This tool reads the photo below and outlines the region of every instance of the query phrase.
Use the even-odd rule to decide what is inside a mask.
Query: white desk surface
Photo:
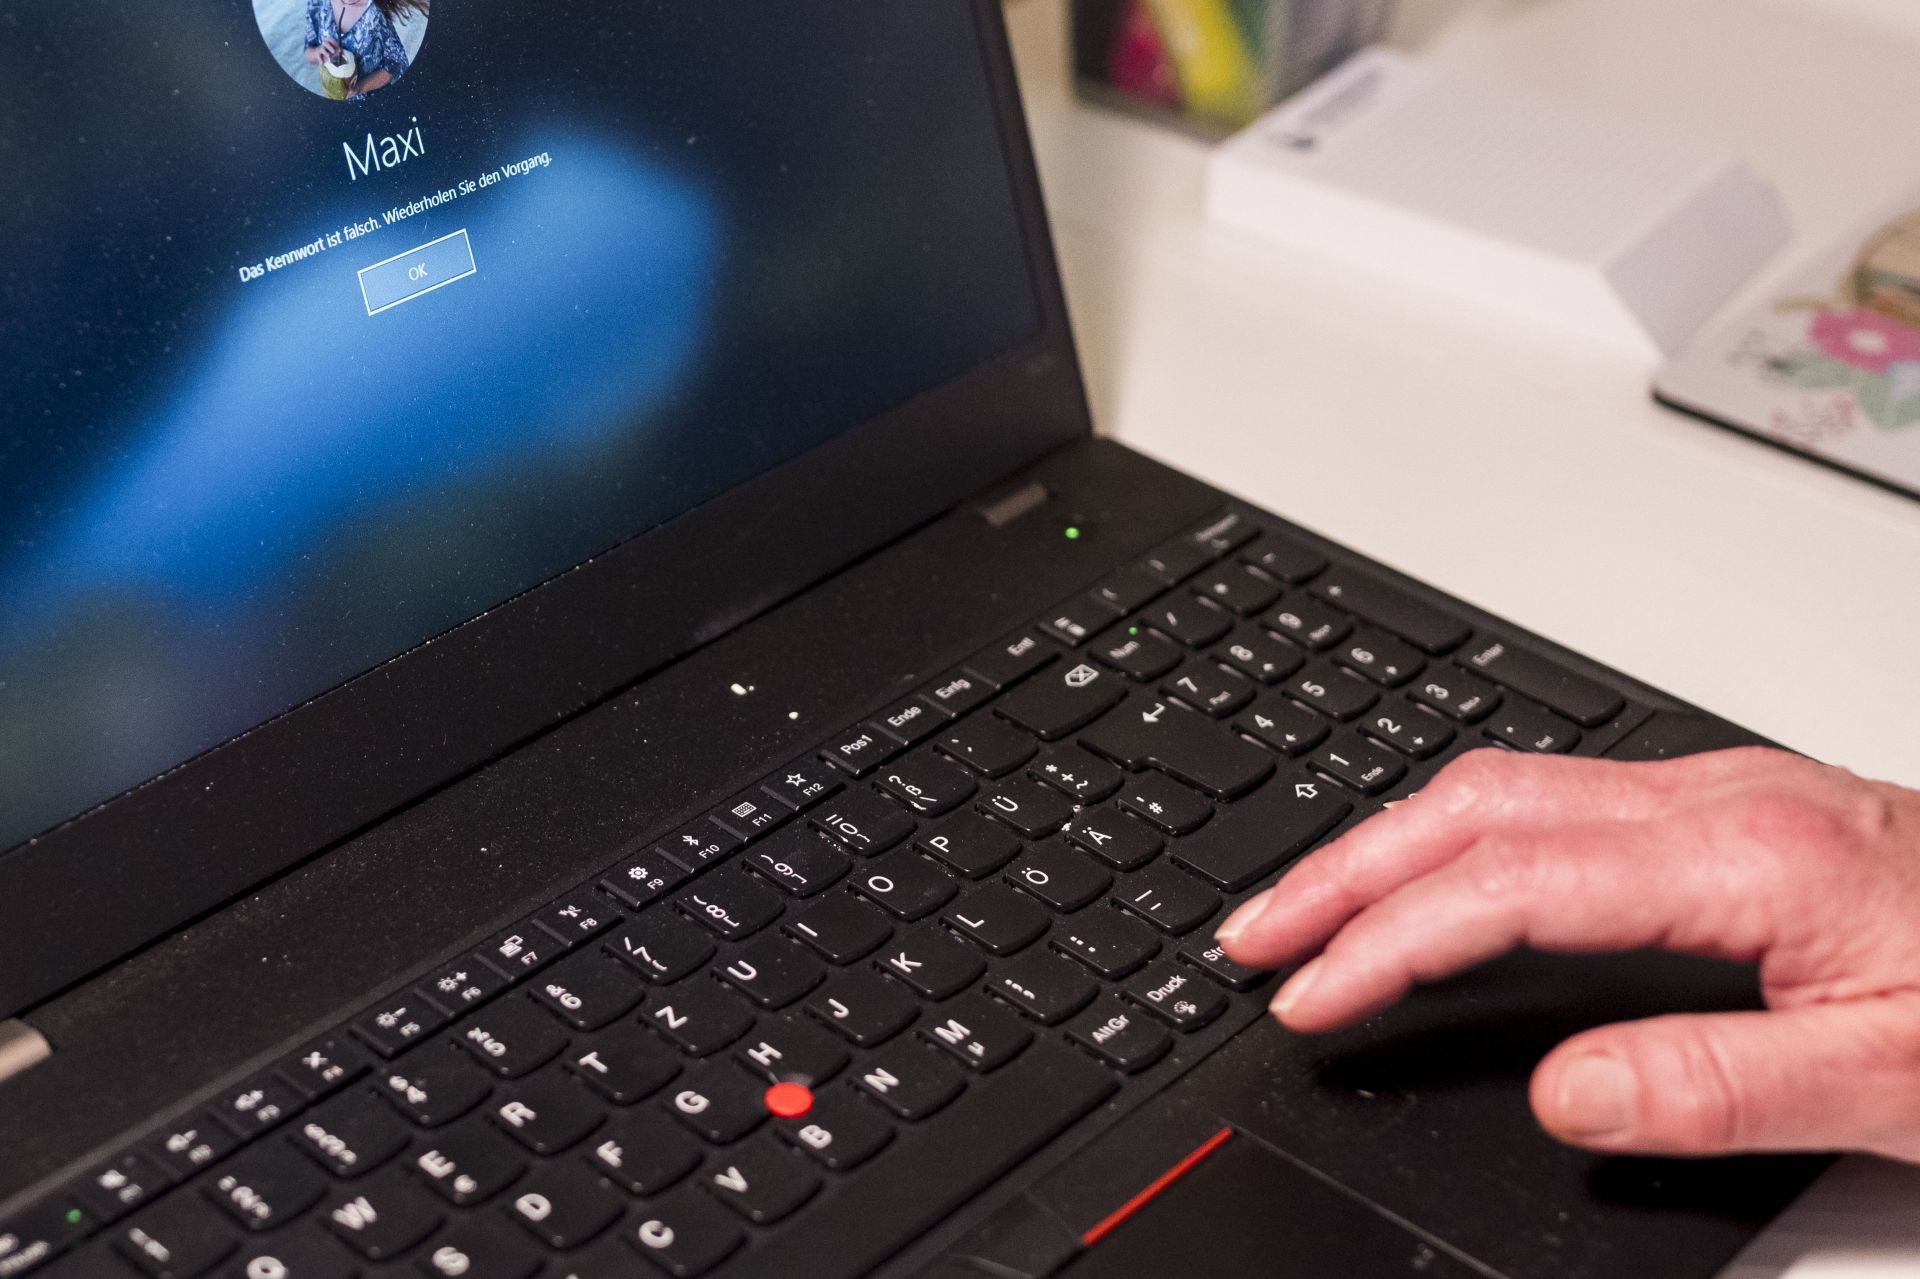
[[[1200,215],[1205,145],[1172,131],[1074,102],[1066,75],[1064,0],[1011,0],[1008,11],[1096,418],[1126,443],[1796,748],[1867,774],[1920,785],[1920,505],[1657,408],[1647,396],[1652,367],[1525,331],[1457,303],[1356,280],[1332,266],[1211,228]],[[1782,192],[1796,225],[1796,246],[1756,285],[1841,236],[1920,180],[1912,140],[1920,135],[1920,7],[1907,0],[1406,0],[1395,41],[1502,80],[1690,132],[1735,149]],[[1920,1274],[1920,1170],[1856,1157],[1843,1162],[1729,1270],[1727,1279],[1843,1279]]]

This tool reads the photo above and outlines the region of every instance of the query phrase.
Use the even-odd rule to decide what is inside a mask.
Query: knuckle
[[[1460,865],[1468,887],[1480,898],[1488,900],[1508,900],[1526,895],[1537,882],[1541,858],[1533,847],[1503,838],[1481,840],[1461,858]]]
[[[1482,748],[1468,752],[1447,765],[1428,786],[1427,792],[1440,796],[1453,811],[1468,808],[1505,789],[1511,780],[1518,757],[1509,752],[1494,748]]]
[[[1674,1141],[1685,1148],[1708,1151],[1732,1149],[1747,1144],[1758,1131],[1749,1089],[1719,1040],[1707,1032],[1682,1035],[1672,1045],[1680,1086],[1665,1091],[1666,1124]]]

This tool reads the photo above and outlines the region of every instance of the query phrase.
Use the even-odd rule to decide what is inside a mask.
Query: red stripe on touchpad
[[[1155,1198],[1202,1163],[1234,1135],[1231,1127],[1222,1129],[1151,1182],[1083,1235],[1081,1241],[1084,1246],[1092,1246],[1140,1211]]]

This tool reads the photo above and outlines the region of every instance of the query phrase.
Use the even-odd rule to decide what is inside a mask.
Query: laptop
[[[1226,1274],[1624,1279],[1713,1275],[1820,1169],[1806,1158],[1681,1161],[1597,1157],[1549,1141],[1528,1116],[1525,1077],[1546,1047],[1586,1026],[1663,1011],[1752,1005],[1750,972],[1678,956],[1510,957],[1328,1038],[1291,1037],[1264,1015],[1274,979],[1225,959],[1210,935],[1230,907],[1474,747],[1646,759],[1754,741],[1752,735],[1092,433],[997,6],[958,0],[692,4],[234,0],[192,5],[0,2],[0,246],[0,939],[0,1276],[1075,1276]]]

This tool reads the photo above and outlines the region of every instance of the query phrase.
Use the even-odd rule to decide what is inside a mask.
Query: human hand
[[[339,40],[330,37],[323,40],[319,47],[322,60],[329,62],[338,62],[343,51],[343,46]]]
[[[1587,1031],[1556,1047],[1534,1072],[1530,1101],[1542,1125],[1559,1139],[1603,1151],[1695,1155],[1778,1149],[1860,1149],[1920,1162],[1920,794],[1775,751],[1749,748],[1656,763],[1628,764],[1477,751],[1447,766],[1420,794],[1318,850],[1224,922],[1218,935],[1233,960],[1267,969],[1308,961],[1277,993],[1272,1007],[1284,1026],[1309,1034],[1359,1022],[1398,1001],[1417,983],[1439,980],[1522,945],[1564,953],[1652,947],[1758,963],[1767,1011],[1662,1017]]]

